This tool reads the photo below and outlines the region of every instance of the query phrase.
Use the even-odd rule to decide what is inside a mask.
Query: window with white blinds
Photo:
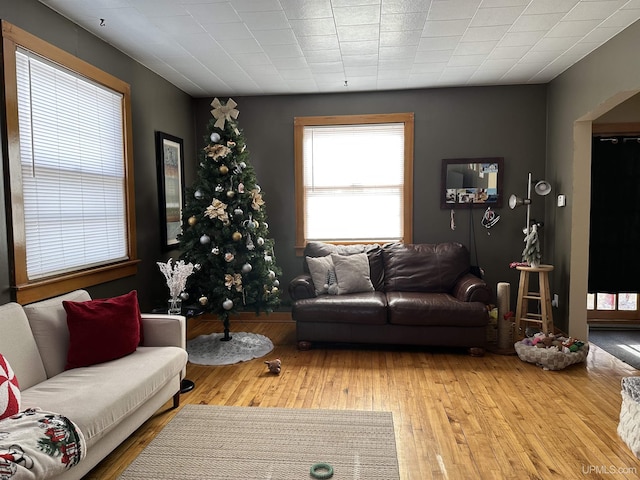
[[[26,248],[27,278],[31,280],[124,260],[127,256],[126,188],[125,182],[122,95],[20,48],[16,53],[17,84],[24,221]]]
[[[302,192],[303,211],[299,220],[303,225],[301,242],[324,241],[343,243],[366,242],[406,241],[410,227],[407,221],[411,208],[412,171],[413,115],[407,139],[408,126],[405,121],[384,122],[385,115],[378,115],[370,123],[318,124],[300,126],[302,184],[297,186]],[[348,117],[354,121],[367,120],[365,116]],[[326,117],[328,122],[341,117]],[[305,119],[297,119],[303,124]]]

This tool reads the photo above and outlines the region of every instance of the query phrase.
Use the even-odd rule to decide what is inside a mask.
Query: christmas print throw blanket
[[[42,479],[61,473],[79,463],[86,456],[86,447],[84,437],[78,427],[69,419],[59,414],[41,411],[37,409],[28,409],[13,416],[0,420],[0,480]]]

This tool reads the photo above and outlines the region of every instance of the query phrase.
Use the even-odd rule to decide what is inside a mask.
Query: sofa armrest
[[[492,294],[491,290],[484,280],[470,273],[467,273],[460,278],[454,287],[453,294],[458,300],[470,302],[481,302],[485,304],[491,303]]]
[[[315,292],[315,288],[312,280],[310,274],[303,274],[295,277],[289,284],[289,296],[293,301],[310,298],[314,298],[316,296]]]
[[[142,316],[143,342],[143,346],[174,346],[186,349],[186,317],[179,315],[155,314],[144,313]]]

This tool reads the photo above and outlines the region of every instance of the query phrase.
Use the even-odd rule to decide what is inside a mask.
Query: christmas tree
[[[224,340],[229,340],[229,316],[240,310],[270,313],[279,303],[278,277],[281,273],[275,262],[274,242],[269,236],[263,193],[256,181],[255,171],[249,162],[249,154],[242,131],[238,128],[236,103],[230,98],[224,105],[217,98],[212,101],[212,118],[209,122],[197,180],[186,192],[186,199],[182,214],[182,233],[178,236],[182,259],[198,266],[189,278],[183,298],[195,298],[206,312],[217,314],[224,322]]]

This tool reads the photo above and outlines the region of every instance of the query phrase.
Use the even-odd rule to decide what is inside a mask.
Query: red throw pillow
[[[20,404],[21,396],[18,381],[7,359],[0,353],[0,420],[17,414],[20,410]]]
[[[140,314],[137,297],[136,290],[118,297],[80,302],[63,301],[63,306],[67,314],[67,323],[69,330],[69,347],[65,369],[70,369],[97,364],[123,357],[135,351],[140,342]]]

